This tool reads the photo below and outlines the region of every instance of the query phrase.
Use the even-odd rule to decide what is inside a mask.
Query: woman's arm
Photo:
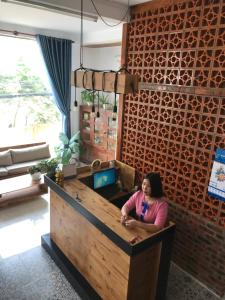
[[[125,222],[128,218],[129,211],[126,205],[127,204],[124,204],[121,210],[121,223],[124,224],[125,224]]]
[[[126,226],[129,228],[132,228],[137,227],[142,228],[153,233],[163,229],[167,219],[168,210],[168,206],[167,202],[162,202],[158,211],[154,224],[138,221],[134,219],[127,219],[124,224]]]
[[[153,233],[157,232],[162,229],[162,227],[158,225],[146,223],[144,223],[140,221],[138,221],[134,219],[129,219],[124,222],[124,225],[129,228],[132,228],[137,227],[142,228],[148,231]]]
[[[128,218],[129,212],[133,209],[135,208],[136,198],[139,192],[137,192],[133,194],[129,199],[123,206],[121,210],[121,222],[123,225]]]

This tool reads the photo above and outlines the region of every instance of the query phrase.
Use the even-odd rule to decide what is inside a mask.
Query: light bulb
[[[92,105],[92,110],[91,115],[94,119],[95,115],[95,107],[96,106]]]
[[[116,121],[117,117],[117,107],[115,104],[113,108],[112,119],[114,121]]]
[[[74,112],[78,112],[78,103],[76,99],[74,102],[73,110]]]

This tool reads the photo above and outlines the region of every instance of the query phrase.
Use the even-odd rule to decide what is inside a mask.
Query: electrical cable
[[[106,22],[99,12],[93,0],[89,0],[91,1],[94,8],[97,14],[105,25],[111,27],[115,27],[121,24],[129,14],[130,7],[129,2],[129,0],[128,1],[128,6],[127,10],[125,14],[120,21],[116,24],[110,24]]]
[[[80,42],[80,67],[84,66],[83,65],[83,0],[81,0],[81,27]]]

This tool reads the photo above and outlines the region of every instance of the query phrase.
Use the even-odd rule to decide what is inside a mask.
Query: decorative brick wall
[[[183,268],[221,295],[225,292],[225,203],[209,196],[207,190],[215,148],[225,148],[225,0],[192,0],[188,1],[168,0],[158,0],[136,6],[132,9],[127,44],[127,65],[131,73],[140,75],[140,92],[134,96],[129,94],[124,98],[121,139],[121,151],[120,156],[122,161],[136,168],[138,180],[142,180],[143,175],[151,171],[159,171],[163,179],[165,190],[170,202],[170,215],[177,225],[177,230],[173,259]]]
[[[225,233],[224,229],[219,227],[195,214],[182,208],[171,202],[170,205],[170,219],[174,220],[177,224],[176,233],[176,237],[173,250],[173,255],[175,262],[194,276],[207,285],[217,293],[222,296],[224,292],[225,259],[224,243],[225,237]]]

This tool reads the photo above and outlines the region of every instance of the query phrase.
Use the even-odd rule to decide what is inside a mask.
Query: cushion
[[[12,161],[11,154],[10,150],[5,151],[1,152],[0,153],[0,166],[3,166],[12,165]]]
[[[9,175],[8,174],[8,172],[6,168],[2,167],[0,167],[0,177],[3,176]]]
[[[42,145],[36,146],[23,148],[17,149],[10,149],[13,163],[17,163],[29,161],[42,159],[49,158],[50,156],[49,145],[47,144]]]
[[[10,166],[7,166],[6,169],[8,173],[8,175],[14,175],[27,173],[29,168],[32,166],[34,166],[40,162],[42,161],[40,160],[36,160],[38,161],[31,161],[20,163],[14,164]]]

